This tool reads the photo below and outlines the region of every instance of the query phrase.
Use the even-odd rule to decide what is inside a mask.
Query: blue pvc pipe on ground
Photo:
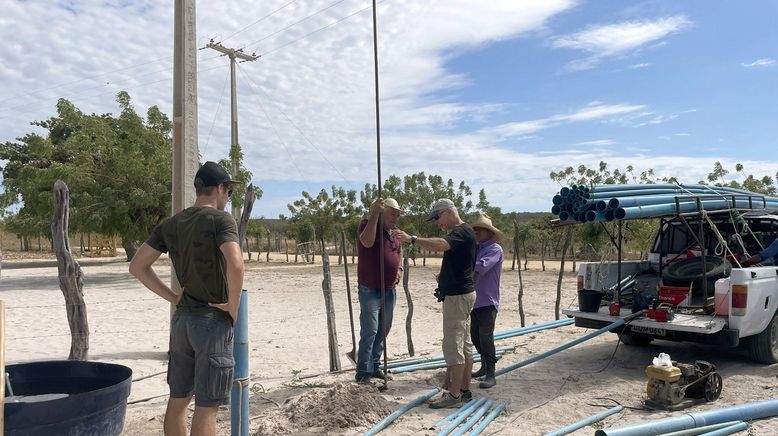
[[[489,400],[481,406],[463,425],[462,427],[452,434],[452,436],[463,436],[474,424],[479,421],[484,414],[489,410],[494,402],[493,400]]]
[[[469,402],[463,405],[457,410],[441,420],[429,429],[432,430],[452,420],[462,412],[479,400],[473,399],[472,398]]]
[[[618,405],[608,410],[591,416],[557,430],[546,434],[546,436],[562,436],[584,427],[593,423],[598,422],[610,416],[623,410],[622,406]]]
[[[498,376],[543,359],[549,356],[572,347],[607,332],[625,325],[624,319],[620,319],[600,329],[561,346],[540,354],[529,359],[499,370],[494,373]]]
[[[423,403],[436,394],[441,390],[436,387],[419,397],[418,397],[377,423],[370,429],[363,434],[367,436],[375,435],[388,426],[400,416],[415,407]]]
[[[474,404],[469,407],[463,411],[458,415],[443,429],[438,433],[438,436],[445,436],[452,432],[455,428],[471,415],[475,410],[478,407],[487,400],[485,397],[482,397]]]
[[[234,327],[233,354],[235,364],[233,378],[230,403],[231,423],[231,436],[248,436],[249,432],[249,346],[248,319],[248,291],[244,288],[241,293],[237,321]]]
[[[626,425],[621,427],[597,430],[595,436],[635,436],[647,434],[660,434],[730,421],[748,421],[776,416],[778,416],[778,400],[769,400],[761,402],[748,403],[730,407],[706,411],[690,413],[675,417]]]
[[[703,433],[699,436],[724,436],[728,435],[748,429],[748,424],[744,422],[740,422],[723,428],[711,431],[711,432]]]
[[[661,436],[696,436],[736,424],[737,424],[743,421],[730,421],[722,423],[704,426],[690,429],[686,429],[664,434]]]
[[[470,434],[470,436],[476,436],[480,434],[487,426],[506,408],[507,402],[503,401],[493,408],[491,412],[487,416]]]

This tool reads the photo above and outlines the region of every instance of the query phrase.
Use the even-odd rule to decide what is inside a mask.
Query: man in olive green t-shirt
[[[171,321],[168,378],[170,396],[164,421],[165,435],[187,435],[187,408],[194,395],[195,409],[192,419],[192,434],[215,435],[218,406],[229,402],[234,363],[232,354],[233,340],[233,327],[236,320],[243,282],[243,262],[235,219],[224,210],[232,192],[234,183],[227,172],[219,165],[209,161],[198,170],[194,182],[197,195],[195,204],[159,224],[134,256],[130,264],[130,272],[150,290],[176,306],[176,310]],[[160,280],[151,266],[166,251],[169,255],[183,293],[179,296]]]

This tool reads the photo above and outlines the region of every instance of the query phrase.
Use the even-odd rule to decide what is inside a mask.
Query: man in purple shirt
[[[500,230],[493,226],[492,222],[488,215],[482,213],[471,226],[475,232],[478,244],[474,269],[475,275],[476,300],[471,315],[471,339],[476,349],[481,356],[481,368],[472,374],[473,379],[483,377],[479,387],[485,389],[491,388],[496,385],[495,374],[496,355],[493,334],[499,305],[500,291],[500,279],[504,255],[502,247],[497,243],[502,236]]]

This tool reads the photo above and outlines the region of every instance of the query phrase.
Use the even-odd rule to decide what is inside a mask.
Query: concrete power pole
[[[197,57],[195,0],[175,0],[174,13],[174,52],[173,105],[173,167],[172,190],[172,211],[174,215],[194,203],[195,193],[193,184],[194,176],[199,167],[199,157],[197,137],[198,122],[197,113]],[[180,295],[181,289],[173,270],[170,288]],[[171,316],[176,307],[171,305]]]
[[[236,75],[236,58],[245,61],[254,61],[259,58],[255,54],[249,55],[242,52],[242,49],[230,49],[212,41],[206,46],[228,56],[230,60],[231,86],[231,144],[230,155],[232,166],[232,177],[238,176],[240,148],[238,139],[237,110]],[[236,221],[240,219],[240,211],[232,202],[232,214]]]

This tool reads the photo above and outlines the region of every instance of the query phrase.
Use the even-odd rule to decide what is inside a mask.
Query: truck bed
[[[707,315],[700,315],[680,314],[676,313],[673,321],[663,322],[658,322],[648,318],[642,317],[632,320],[628,327],[630,332],[647,334],[658,337],[664,337],[667,330],[697,334],[714,334],[723,330],[727,323],[727,317]],[[619,317],[610,316],[608,306],[603,306],[596,312],[582,312],[577,307],[561,310],[566,316],[611,323],[632,314],[630,310],[622,309]]]

